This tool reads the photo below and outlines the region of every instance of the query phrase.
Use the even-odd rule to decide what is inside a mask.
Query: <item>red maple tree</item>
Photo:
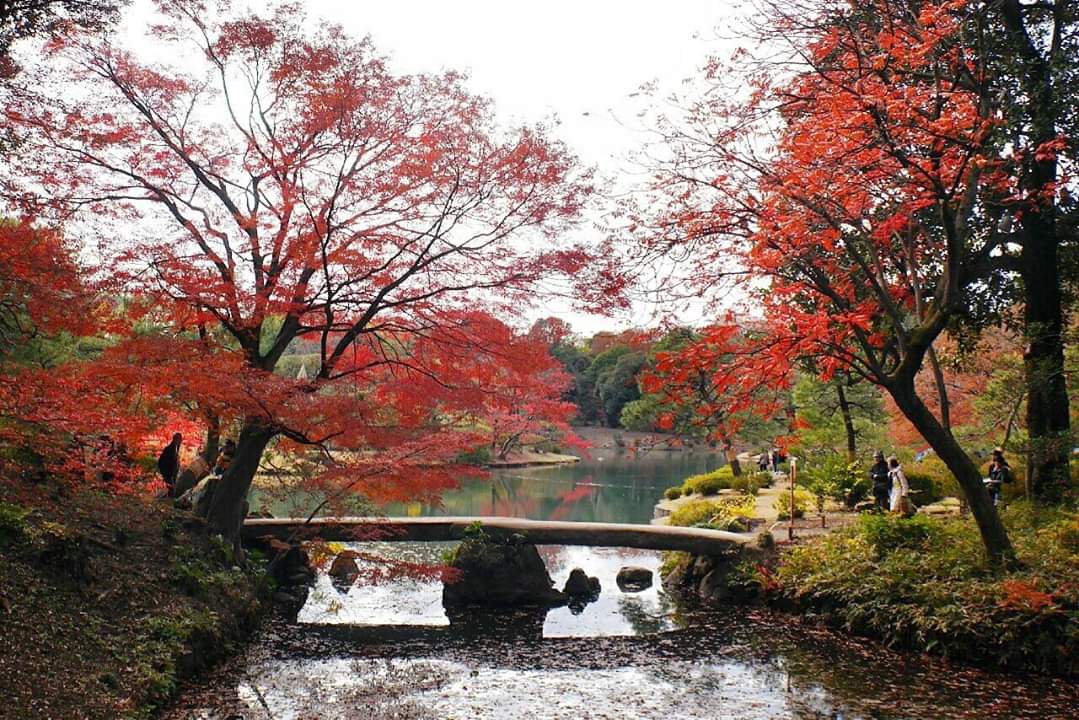
[[[839,370],[880,385],[956,476],[968,499],[990,556],[999,559],[1012,554],[1008,538],[982,484],[980,471],[955,438],[948,423],[929,409],[914,383],[933,345],[950,324],[960,322],[972,296],[1007,268],[1000,252],[1011,240],[1000,199],[1013,191],[1014,183],[990,142],[1001,125],[975,52],[969,52],[961,32],[965,2],[928,2],[911,9],[882,0],[849,11],[820,9],[801,16],[772,4],[768,33],[791,49],[783,64],[749,62],[750,97],[721,91],[728,78],[748,76],[716,61],[707,72],[714,89],[679,117],[659,126],[671,148],[647,210],[635,218],[648,250],[666,252],[672,247],[696,253],[695,277],[702,293],[729,276],[742,278],[742,287],[769,330],[757,354],[744,353],[743,373],[752,374],[798,361],[812,362],[827,378]]]
[[[119,350],[138,360],[170,356],[156,367],[159,386],[171,399],[227,409],[239,425],[237,454],[215,490],[207,514],[213,529],[235,536],[249,487],[269,444],[285,452],[312,446],[322,449],[321,481],[363,493],[376,500],[436,492],[452,482],[448,464],[457,452],[476,443],[476,431],[465,422],[506,377],[490,370],[506,360],[499,324],[481,320],[481,307],[506,314],[526,305],[535,289],[558,274],[579,283],[584,302],[617,296],[618,278],[608,267],[594,270],[589,253],[560,240],[590,194],[588,176],[543,127],[497,129],[489,102],[466,91],[461,75],[395,75],[368,41],[356,41],[331,24],[309,28],[294,5],[277,6],[266,16],[215,9],[194,0],[159,0],[154,36],[163,47],[199,48],[179,64],[145,61],[107,40],[77,39],[54,43],[48,62],[21,76],[41,92],[5,112],[27,140],[11,175],[33,189],[25,208],[40,218],[62,217],[84,242],[94,239],[101,267],[170,327],[152,338],[133,337]],[[301,340],[312,345],[315,369],[306,381],[273,373],[283,356]]]

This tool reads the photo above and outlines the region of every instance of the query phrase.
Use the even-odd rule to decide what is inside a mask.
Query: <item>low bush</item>
[[[755,480],[759,487],[771,487],[774,482],[774,475],[769,471],[756,471],[748,474]]]
[[[955,497],[962,498],[964,495],[955,478],[941,459],[935,456],[929,456],[919,462],[904,464],[903,469],[910,485],[913,495],[912,499],[918,504],[925,504],[937,501],[943,497]]]
[[[683,492],[681,486],[668,487],[664,492],[664,497],[668,500],[673,500],[678,498],[682,496]]]
[[[921,515],[908,519],[889,514],[872,513],[859,516],[860,531],[879,557],[883,557],[895,550],[903,548],[916,550],[926,548],[930,542],[939,538],[938,525],[929,520],[927,516]]]
[[[907,479],[910,491],[911,499],[918,505],[923,505],[933,503],[938,501],[943,497],[941,487],[932,476],[922,473],[904,470],[904,474]]]
[[[813,501],[813,494],[804,488],[800,487],[796,487],[795,491],[794,504],[795,508],[794,515],[795,518],[800,518],[804,516],[807,509]],[[779,520],[789,520],[791,516],[791,498],[789,492],[784,492],[777,496],[773,504],[773,508],[777,510]]]
[[[818,500],[818,510],[822,509],[823,499],[832,499],[851,508],[868,495],[870,487],[866,472],[858,462],[850,462],[841,454],[831,453],[818,460],[814,460],[799,472],[797,483],[807,488]]]
[[[716,470],[706,473],[691,476],[685,480],[682,486],[682,492],[686,495],[694,494],[707,495],[713,495],[722,489],[729,489],[734,478],[732,470],[728,465]]]
[[[669,524],[673,526],[688,527],[706,527],[714,529],[729,529],[732,521],[739,516],[752,516],[756,506],[754,497],[746,495],[731,495],[720,498],[696,500],[685,504],[675,510],[669,517]]]
[[[761,487],[770,484],[770,474],[768,483],[762,483],[760,476],[763,473],[744,473],[736,477],[729,465],[710,472],[692,476],[686,479],[681,487],[681,491],[683,495],[698,494],[707,496],[716,494],[721,490],[736,490],[748,494],[755,495]]]
[[[455,461],[457,464],[478,466],[484,466],[490,463],[492,459],[492,455],[489,447],[482,445],[467,451],[463,451],[456,456]]]
[[[858,523],[807,545],[791,548],[782,555],[777,572],[757,577],[758,590],[782,599],[784,607],[812,613],[845,630],[882,639],[887,644],[943,654],[951,657],[1071,675],[1079,674],[1079,568],[1079,513],[1016,502],[1001,512],[1020,562],[1011,570],[988,566],[975,524],[968,518],[941,519],[920,517],[908,520],[882,515],[865,517]]]
[[[31,512],[29,509],[18,505],[0,502],[0,547],[18,543],[24,540],[29,535],[29,528],[27,520]]]

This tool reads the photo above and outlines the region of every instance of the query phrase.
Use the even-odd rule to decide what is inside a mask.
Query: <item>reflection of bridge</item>
[[[522,542],[540,545],[573,545],[683,551],[704,555],[716,555],[750,542],[753,536],[708,529],[609,523],[554,521],[542,521],[503,517],[442,517],[396,518],[343,517],[339,518],[317,518],[307,523],[303,518],[252,518],[245,521],[244,536],[251,538],[269,535],[283,540],[294,535],[317,537],[329,541],[377,540],[382,541],[454,541],[464,539],[468,528],[478,522],[486,535],[495,539],[506,539],[519,534]]]

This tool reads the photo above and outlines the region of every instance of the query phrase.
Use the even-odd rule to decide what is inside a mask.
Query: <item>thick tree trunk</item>
[[[1034,498],[1049,502],[1059,502],[1070,483],[1069,463],[1071,446],[1069,403],[1064,372],[1064,345],[1062,308],[1056,238],[1051,225],[1029,216],[1023,221],[1028,233],[1022,255],[1022,263],[1025,298],[1025,328],[1027,344],[1024,356],[1027,390],[1027,425],[1030,445],[1027,461],[1027,485]]]
[[[729,441],[725,440],[724,439],[723,444],[725,455],[729,465],[730,465],[733,476],[738,477],[742,475],[740,463],[732,445]]]
[[[211,529],[229,539],[237,538],[244,519],[244,512],[248,491],[259,466],[263,452],[274,433],[261,419],[246,419],[237,442],[236,452],[225,473],[208,493],[212,492],[206,510],[206,518]]]
[[[1054,40],[1047,53],[1034,39],[1041,30],[1034,30],[1028,13],[1034,8],[1015,0],[1005,0],[990,5],[999,15],[1012,47],[1008,65],[1026,94],[1019,109],[1026,122],[1029,147],[1024,154],[1019,188],[1028,196],[1044,198],[1022,211],[1020,222],[1023,230],[1020,266],[1024,289],[1027,350],[1024,356],[1028,397],[1027,416],[1030,445],[1027,467],[1027,486],[1038,500],[1058,501],[1071,482],[1068,464],[1071,446],[1069,408],[1064,375],[1062,295],[1058,251],[1064,234],[1058,222],[1059,209],[1051,189],[1060,181],[1057,156],[1053,153],[1039,153],[1034,150],[1059,137],[1061,123],[1072,104],[1063,84],[1057,82],[1064,76],[1067,59],[1057,39],[1074,31],[1072,14],[1063,10],[1066,4],[1056,3],[1052,19]]]
[[[850,405],[847,399],[845,391],[841,383],[835,383],[839,406],[844,425],[846,436],[848,461],[853,463],[857,458],[856,435]]]
[[[934,450],[957,480],[965,495],[978,528],[990,562],[997,564],[1014,560],[1014,553],[1005,529],[983,483],[980,471],[971,459],[962,449],[950,431],[944,428],[915,393],[912,386],[904,387],[889,387],[889,391],[899,408]]]

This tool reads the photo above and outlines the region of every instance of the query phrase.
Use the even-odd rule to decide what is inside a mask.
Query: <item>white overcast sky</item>
[[[659,88],[677,89],[683,79],[696,74],[708,55],[721,49],[720,36],[743,4],[737,0],[554,0],[531,2],[516,0],[306,0],[309,15],[340,24],[356,36],[370,35],[377,50],[390,56],[392,66],[400,72],[436,72],[447,68],[468,73],[472,91],[493,98],[500,119],[508,123],[530,123],[558,119],[556,133],[585,163],[596,166],[602,177],[617,177],[626,170],[624,159],[644,142],[636,116],[644,100],[635,94],[643,83],[657,81]],[[640,305],[627,317],[616,320],[573,313],[560,304],[534,315],[558,314],[570,321],[578,332],[587,333],[647,322],[651,312]],[[138,0],[129,17],[128,32],[144,33],[148,0]]]

